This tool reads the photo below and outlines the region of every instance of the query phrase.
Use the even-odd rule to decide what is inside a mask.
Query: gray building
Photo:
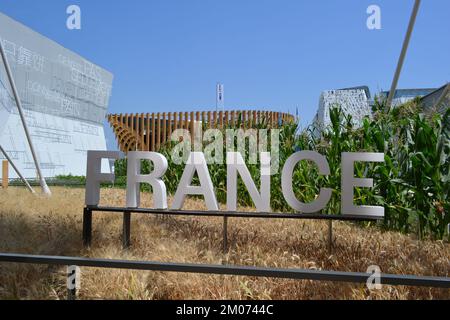
[[[427,95],[428,95],[436,90],[436,88],[419,88],[417,89],[397,89],[395,92],[392,102],[392,106],[394,107],[403,104],[416,98],[416,97],[420,97],[421,98]],[[380,92],[379,97],[385,99],[389,96],[389,91],[384,91]]]
[[[421,102],[423,107],[425,111],[430,111],[439,112],[443,115],[450,106],[450,84],[447,84],[422,97]]]

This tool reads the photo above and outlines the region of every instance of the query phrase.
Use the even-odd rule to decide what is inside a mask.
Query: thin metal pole
[[[332,252],[332,220],[329,220],[328,223],[328,253],[331,254]]]
[[[336,281],[360,283],[366,283],[368,279],[372,276],[372,273],[318,270],[304,269],[286,269],[262,267],[244,266],[233,266],[181,263],[146,261],[120,260],[62,256],[53,256],[33,255],[10,253],[0,253],[0,262],[26,263],[56,265],[76,265],[80,267],[112,268],[170,272],[193,273],[229,275],[260,277],[287,278],[292,279],[328,281]],[[423,276],[391,274],[387,274],[381,273],[380,278],[381,284],[388,285],[420,286],[450,288],[450,277]]]
[[[92,236],[92,212],[90,209],[85,207],[83,211],[83,232],[82,230],[83,236],[83,246],[86,248],[91,246]]]
[[[129,212],[124,212],[123,215],[123,249],[128,249],[130,246],[131,226],[131,213]]]
[[[224,216],[223,221],[223,253],[226,254],[228,249],[228,242],[227,231],[227,227],[228,217]]]
[[[287,219],[328,220],[351,221],[376,221],[383,220],[379,217],[362,215],[346,215],[332,214],[310,213],[306,214],[300,213],[287,213],[265,212],[250,212],[228,211],[215,211],[193,210],[177,210],[161,209],[139,208],[116,207],[96,206],[90,206],[87,208],[91,211],[100,212],[107,212],[120,213],[127,212],[148,214],[167,215],[196,216],[225,217],[258,218]]]
[[[3,47],[2,41],[0,41],[0,53],[5,66],[5,69],[11,86],[16,103],[26,136],[31,152],[37,171],[39,177],[41,188],[43,193],[50,196],[51,192],[47,185],[45,180],[42,174],[38,159],[36,154],[34,148],[28,129],[24,115],[22,109],[21,101],[15,84],[9,64]]]
[[[0,150],[11,165],[17,174],[24,183],[29,190],[30,192],[35,193],[34,189],[32,188],[28,182],[22,175],[18,169],[15,165],[12,160],[0,144]]]
[[[413,10],[410,19],[406,35],[403,44],[402,49],[394,76],[389,93],[386,105],[387,111],[390,109],[392,101],[394,97],[398,82],[404,61],[407,51],[414,26],[417,15],[420,5],[421,0],[415,0]]]

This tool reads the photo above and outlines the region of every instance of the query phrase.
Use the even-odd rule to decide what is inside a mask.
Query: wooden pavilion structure
[[[201,125],[203,129],[215,128],[219,129],[228,128],[235,128],[239,127],[245,129],[262,127],[275,128],[280,126],[286,123],[295,121],[295,117],[291,114],[279,112],[250,110],[228,111],[167,112],[132,114],[109,114],[107,117],[109,123],[113,130],[117,140],[119,149],[123,152],[134,151],[158,151],[162,145],[169,141],[172,134],[176,129],[187,129],[192,135],[196,125]]]

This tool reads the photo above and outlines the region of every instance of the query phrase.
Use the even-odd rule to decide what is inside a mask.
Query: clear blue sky
[[[294,112],[297,106],[304,126],[310,122],[317,108],[321,90],[361,85],[368,85],[373,93],[390,86],[414,0],[317,0],[301,1],[225,0],[221,1],[193,0],[170,1],[124,0],[0,0],[0,11],[19,21],[112,72],[115,76],[109,112],[120,113],[210,109],[215,107],[215,83],[220,82],[225,85],[225,104],[227,108],[253,107]],[[450,80],[450,18],[450,0],[423,0],[399,85],[399,88],[438,87]],[[80,5],[82,14],[82,30],[68,30],[66,26],[66,7],[71,4]],[[368,30],[366,26],[367,8],[371,3],[381,6],[382,30]]]

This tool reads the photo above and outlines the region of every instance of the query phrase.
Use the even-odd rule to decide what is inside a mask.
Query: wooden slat
[[[220,129],[223,129],[224,120],[223,117],[223,111],[219,111],[219,125]]]
[[[8,166],[9,164],[7,160],[3,160],[2,163],[2,187],[5,189],[9,188],[8,187],[9,178],[8,174],[9,174]]]
[[[151,149],[152,151],[156,151],[156,124],[155,113],[152,113],[152,117],[151,134],[152,138],[151,143]]]
[[[119,123],[115,123],[117,124],[114,124],[113,129],[114,133],[116,136],[117,143],[117,147],[120,151],[121,150],[120,141],[119,137],[118,136],[117,131],[119,127]],[[122,114],[119,115],[119,120],[121,120],[122,116]]]
[[[118,138],[117,133],[116,135],[117,139],[117,141],[118,149],[121,150],[120,141],[119,136]],[[123,114],[120,114],[119,116],[119,120],[122,125],[123,115]],[[114,133],[115,131],[115,134],[117,129],[115,129]],[[117,127],[118,129],[119,125],[117,125]]]
[[[139,134],[139,114],[136,113],[134,117],[134,138],[135,136],[134,142],[134,146],[133,150],[138,150],[139,138],[138,140]]]
[[[146,151],[150,151],[150,137],[149,133],[150,123],[150,114],[148,113],[146,113],[145,120],[145,134],[146,132],[145,139],[145,149]]]
[[[188,112],[185,112],[184,115],[184,124],[183,129],[189,130],[189,116]]]
[[[167,135],[167,123],[166,112],[163,112],[162,117],[162,131],[161,144],[164,145],[166,141]]]
[[[206,117],[206,112],[204,111],[203,110],[201,114],[202,128],[203,131],[203,128],[207,128],[205,126],[206,120],[207,122]]]
[[[144,126],[144,113],[141,113],[140,118],[140,124],[139,122],[140,128],[140,138],[141,144],[140,149],[141,151],[145,151],[145,143]]]
[[[171,135],[173,131],[173,127],[172,112],[169,112],[168,115],[168,123],[167,140],[165,141],[170,141],[171,139]]]
[[[192,142],[193,144],[193,149],[191,150],[198,151],[194,148],[196,148],[196,141],[195,141],[197,138],[199,145],[201,142],[201,134],[200,132],[200,136],[197,137],[197,131],[198,133],[201,129],[200,114],[200,113],[198,110],[195,115],[196,122],[195,123],[194,134],[194,138]],[[199,151],[201,151],[200,149]]]
[[[213,116],[211,111],[208,111],[208,124],[209,128],[213,128]]]
[[[156,151],[159,151],[161,144],[161,114],[158,112],[156,116],[157,127],[156,144]]]
[[[226,128],[227,127],[229,126],[229,111],[225,111],[225,115],[224,116],[225,120],[224,124]]]
[[[131,121],[130,116],[128,113],[125,116],[126,126],[124,127],[131,131],[130,126]],[[126,149],[125,141],[122,141],[122,148],[124,152],[129,151],[127,150]]]
[[[191,146],[192,146],[194,142],[195,132],[194,128],[195,122],[194,114],[193,110],[190,114],[190,128],[189,128],[191,136]]]
[[[178,128],[178,112],[174,112],[174,117],[173,115],[174,120],[174,124],[173,131],[177,130]]]

